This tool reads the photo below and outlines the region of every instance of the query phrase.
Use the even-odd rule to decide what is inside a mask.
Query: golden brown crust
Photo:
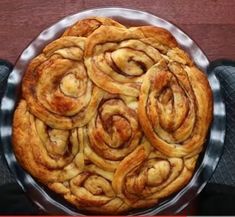
[[[135,27],[143,33],[145,37],[143,40],[146,41],[150,40],[149,41],[149,43],[153,45],[151,46],[154,46],[153,42],[159,44],[159,49],[160,49],[162,45],[162,51],[165,51],[164,46],[168,48],[173,48],[177,46],[178,46],[178,44],[176,40],[170,32],[165,29],[159,27],[147,26],[143,26],[139,27]]]
[[[169,49],[177,46],[177,43],[173,36],[167,31],[161,28],[155,27],[148,27],[148,26],[125,29],[112,26],[102,26],[94,32],[88,37],[85,50],[85,62],[89,76],[95,84],[108,92],[115,94],[122,94],[132,96],[138,96],[140,86],[147,70],[161,59],[161,55],[166,53]]]
[[[58,171],[49,171],[46,167],[42,165],[37,163],[37,159],[40,160],[40,156],[38,155],[34,156],[34,153],[38,153],[33,151],[33,146],[32,142],[35,143],[40,143],[36,137],[35,139],[35,129],[33,125],[34,121],[34,117],[28,112],[26,103],[23,99],[19,104],[15,112],[13,123],[13,137],[14,151],[18,160],[24,168],[30,172],[33,176],[37,177],[40,181],[45,182],[52,181],[56,181],[58,176]]]
[[[212,93],[206,76],[193,63],[189,56],[180,48],[172,35],[165,29],[150,26],[134,27],[127,28],[109,18],[93,17],[78,22],[66,30],[62,37],[50,43],[43,49],[42,53],[32,60],[24,76],[22,84],[23,95],[15,111],[13,123],[13,148],[18,161],[31,175],[54,191],[61,195],[69,202],[78,208],[89,213],[108,214],[116,215],[137,208],[148,208],[181,189],[187,184],[193,175],[198,156],[203,147],[212,118]]]
[[[179,158],[167,158],[163,155],[154,156],[154,151],[151,153],[148,147],[150,145],[145,143],[137,148],[120,163],[115,172],[112,184],[113,184],[113,188],[117,195],[124,200],[127,204],[133,208],[138,207],[148,207],[157,203],[158,200],[168,196],[186,184],[191,177],[192,176],[194,167],[189,170],[184,164],[184,160]]]
[[[67,28],[63,34],[63,36],[78,36],[87,37],[97,29],[101,26],[114,26],[124,28],[126,27],[117,22],[109,18],[105,17],[89,17],[91,18],[84,19],[77,22],[73,25],[71,27]]]
[[[53,128],[64,129],[69,129],[87,124],[93,115],[103,95],[103,91],[93,85],[87,75],[86,69],[83,63],[83,53],[85,38],[71,36],[67,36],[56,40],[51,43],[44,48],[43,53],[36,57],[30,64],[24,76],[23,83],[23,95],[27,102],[30,110],[34,115],[42,120],[47,124]]]
[[[212,93],[208,82],[204,74],[194,66],[191,67],[183,65],[177,62],[168,62],[162,60],[148,71],[141,87],[138,112],[140,123],[145,134],[155,148],[170,157],[178,157],[191,156],[199,153],[200,152],[205,141],[206,135],[212,119]]]

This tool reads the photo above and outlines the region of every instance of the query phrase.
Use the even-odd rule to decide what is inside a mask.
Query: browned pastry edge
[[[85,57],[88,57],[92,55],[94,51],[95,46],[101,44],[108,42],[119,42],[126,39],[148,39],[152,40],[156,42],[156,41],[170,48],[172,48],[178,46],[178,44],[176,40],[172,34],[168,31],[162,28],[153,26],[132,27],[128,29],[123,28],[115,26],[101,26],[99,29],[95,30],[91,36],[88,36],[88,43],[86,44],[85,53]],[[119,32],[120,36],[118,34]]]
[[[155,38],[153,39],[160,41],[158,42],[170,48],[174,48],[174,47],[178,46],[178,44],[176,40],[172,34],[167,30],[163,28],[159,27],[151,26],[143,26],[139,27],[134,27],[132,28],[136,28],[142,32],[145,38]]]
[[[32,131],[30,121],[30,114],[26,109],[27,106],[25,101],[21,101],[18,106],[18,107],[15,112],[13,122],[13,134],[12,139],[14,152],[18,160],[22,166],[41,182],[46,183],[52,181],[56,181],[57,179],[57,172],[53,173],[51,173],[44,167],[36,162],[34,159],[36,157],[40,158],[40,156],[33,156],[32,146],[31,145],[29,139],[32,135]]]
[[[90,34],[101,26],[103,25],[106,26],[114,26],[124,28],[126,27],[117,22],[109,18],[105,17],[89,17],[89,18],[81,20],[77,22],[73,25],[65,30],[65,31],[62,36],[77,36],[88,37]]]

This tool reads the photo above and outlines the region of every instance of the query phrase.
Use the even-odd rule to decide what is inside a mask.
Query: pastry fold
[[[146,136],[154,147],[166,155],[172,157],[183,157],[192,156],[199,153],[202,150],[212,118],[212,93],[206,77],[203,73],[194,66],[182,64],[180,61],[169,61],[161,60],[158,64],[154,65],[147,73],[142,84],[139,97],[138,111],[139,121]]]
[[[139,89],[147,71],[162,58],[162,55],[166,54],[169,49],[176,47],[177,43],[176,41],[169,32],[162,28],[146,26],[142,27],[134,27],[129,29],[112,26],[102,26],[95,31],[87,38],[87,42],[85,48],[85,64],[87,68],[89,76],[94,83],[99,87],[112,94],[120,94],[137,97],[139,94]]]
[[[102,98],[103,91],[97,87],[93,85],[87,74],[86,67],[84,66],[83,57],[85,38],[70,36],[66,36],[58,39],[52,42],[43,49],[43,53],[36,57],[30,64],[24,76],[22,85],[23,95],[28,105],[31,112],[37,117],[53,128],[64,129],[70,129],[87,124],[94,114],[99,103]]]

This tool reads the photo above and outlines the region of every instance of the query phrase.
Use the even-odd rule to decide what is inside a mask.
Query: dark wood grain
[[[190,0],[143,0],[126,0],[90,0],[84,1],[76,0],[53,0],[49,1],[45,0],[38,1],[34,0],[1,0],[0,3],[0,58],[7,59],[14,63],[24,48],[44,29],[67,15],[78,12],[82,10],[97,7],[118,6],[144,10],[168,20],[176,24],[184,31],[193,38],[204,51],[211,60],[219,58],[228,58],[235,59],[235,0],[202,0],[198,1]]]

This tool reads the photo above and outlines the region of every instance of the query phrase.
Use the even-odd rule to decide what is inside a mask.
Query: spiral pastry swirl
[[[96,85],[110,93],[117,94],[121,94],[131,96],[138,96],[141,83],[147,70],[162,58],[161,54],[166,53],[169,49],[177,46],[175,39],[170,34],[170,33],[163,29],[155,27],[139,27],[126,29],[113,26],[102,26],[94,32],[88,37],[85,50],[85,62],[89,76]]]
[[[71,190],[71,194],[68,194],[64,197],[73,204],[82,208],[86,210],[98,213],[110,213],[115,210],[119,213],[127,209],[128,207],[122,199],[118,198],[112,188],[111,181],[104,177],[101,172],[99,175],[97,172],[84,172],[81,173],[70,181]]]
[[[204,74],[195,67],[189,65],[185,65],[181,63],[180,59],[183,55],[187,55],[178,49],[174,52],[175,60],[168,62],[164,60],[153,66],[147,73],[142,84],[139,99],[139,104],[138,113],[141,126],[146,136],[155,148],[168,156],[175,157],[181,157],[193,155],[199,153],[205,140],[212,117],[212,100],[207,100],[212,98],[212,93],[210,89],[209,84]],[[176,55],[181,54],[181,56]]]
[[[100,104],[96,114],[91,120],[88,125],[87,133],[89,140],[89,144],[85,148],[85,152],[88,158],[95,164],[101,168],[110,171],[114,171],[120,161],[130,153],[139,145],[142,134],[138,121],[137,114],[135,108],[137,99],[133,98],[113,96],[106,96]]]
[[[115,172],[112,184],[114,190],[120,198],[122,198],[130,207],[135,208],[143,207],[148,207],[155,204],[160,199],[168,196],[180,187],[184,186],[188,181],[191,177],[196,160],[197,157],[190,158],[185,160],[180,158],[168,158],[160,153],[153,151],[149,148],[149,144],[144,143],[137,148],[128,156],[120,163]]]
[[[31,112],[37,117],[53,128],[66,129],[71,129],[78,126],[82,126],[88,123],[93,114],[94,114],[99,102],[102,98],[103,92],[98,88],[94,86],[88,77],[83,61],[83,53],[85,38],[79,37],[67,36],[54,41],[45,47],[42,53],[31,62],[25,74],[23,82],[23,95],[26,100]]]
[[[150,207],[184,187],[189,181],[193,175],[198,157],[203,148],[212,118],[213,103],[211,90],[206,77],[194,64],[190,58],[178,45],[175,39],[168,31],[158,27],[148,26],[132,27],[128,28],[109,18],[99,17],[91,17],[80,21],[65,30],[61,37],[48,44],[30,63],[25,73],[22,83],[22,95],[14,114],[13,123],[13,135],[12,139],[14,151],[17,159],[23,167],[27,171],[40,182],[53,191],[61,195],[69,202],[78,208],[89,213],[102,214],[115,214],[125,213],[130,210]]]

